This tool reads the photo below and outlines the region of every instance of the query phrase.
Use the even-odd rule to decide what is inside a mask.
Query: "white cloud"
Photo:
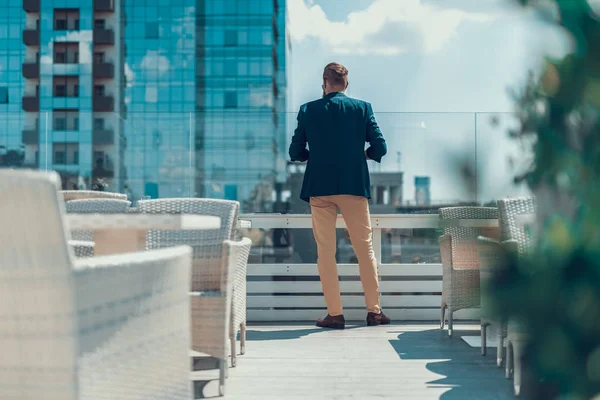
[[[140,66],[145,72],[148,76],[156,76],[161,75],[168,71],[170,67],[169,61],[167,57],[159,54],[159,52],[154,50],[148,50],[146,54],[141,61]]]
[[[446,42],[456,35],[457,28],[462,21],[485,22],[494,19],[494,15],[483,13],[475,13],[457,9],[444,8],[429,4],[424,4],[422,0],[375,0],[367,9],[350,13],[344,22],[331,21],[319,5],[315,5],[309,0],[287,0],[290,19],[290,33],[293,40],[300,41],[310,38],[318,38],[330,46],[335,54],[375,54],[392,55],[412,51],[430,53],[440,50]]]
[[[135,74],[131,68],[130,67],[128,63],[125,63],[124,69],[124,73],[126,78],[127,83],[126,86],[128,87],[132,87],[135,79]]]

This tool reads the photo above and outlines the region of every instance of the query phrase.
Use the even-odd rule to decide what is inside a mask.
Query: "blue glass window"
[[[146,22],[145,29],[145,37],[148,39],[158,39],[159,37],[159,30],[158,23],[156,22]]]
[[[224,103],[224,107],[227,108],[237,108],[238,103],[237,98],[237,93],[234,91],[227,91],[225,92]]]
[[[6,87],[0,87],[0,104],[8,104],[8,88]]]
[[[238,33],[234,30],[227,30],[223,33],[225,34],[224,41],[225,46],[236,46],[237,44],[237,39]]]

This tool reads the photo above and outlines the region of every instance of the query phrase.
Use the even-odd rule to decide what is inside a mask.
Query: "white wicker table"
[[[219,229],[221,224],[220,217],[198,215],[172,214],[66,214],[66,222],[70,230],[86,230],[94,232],[94,252],[95,256],[139,251],[146,249],[146,234],[148,230],[196,230]]]

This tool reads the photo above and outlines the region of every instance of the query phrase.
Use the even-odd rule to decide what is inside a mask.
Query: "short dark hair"
[[[323,74],[323,79],[330,82],[333,86],[346,86],[348,82],[348,70],[342,65],[336,62],[332,62],[325,66]]]

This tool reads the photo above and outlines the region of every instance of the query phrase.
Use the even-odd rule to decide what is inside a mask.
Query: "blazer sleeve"
[[[368,158],[377,162],[381,162],[382,157],[387,153],[387,147],[386,142],[376,120],[370,103],[366,103],[366,140],[370,145],[366,151]]]
[[[289,149],[289,154],[291,161],[295,161],[304,162],[308,160],[309,156],[309,151],[307,148],[307,136],[305,127],[304,122],[305,112],[304,107],[301,107],[297,117],[297,126],[294,132],[291,143]]]

